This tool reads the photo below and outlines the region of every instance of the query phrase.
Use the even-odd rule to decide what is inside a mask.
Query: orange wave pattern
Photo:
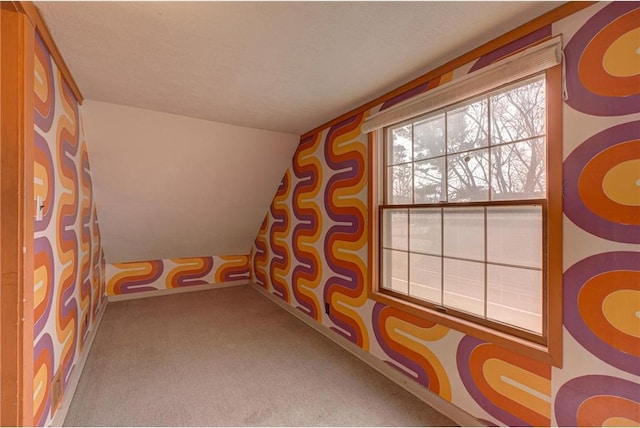
[[[334,324],[331,328],[365,350],[369,350],[369,333],[361,316],[358,311],[367,301],[366,285],[368,282],[366,260],[366,253],[368,238],[368,216],[363,194],[367,187],[367,152],[366,145],[367,137],[361,133],[360,127],[365,115],[361,113],[331,127],[325,139],[324,152],[329,178],[326,186],[324,198],[326,213],[333,225],[327,230],[324,243],[324,254],[329,268],[332,272],[324,287],[324,300],[331,305],[329,317]]]
[[[254,268],[253,270],[253,265],[255,262],[255,241],[254,244],[251,248],[248,257],[249,278],[250,282],[254,283],[256,282],[255,273]]]
[[[323,222],[320,208],[315,200],[322,187],[322,165],[314,154],[320,147],[322,141],[320,133],[301,141],[293,158],[293,172],[300,181],[295,185],[292,201],[292,208],[298,223],[294,228],[292,239],[293,254],[297,262],[292,274],[292,288],[293,294],[298,304],[297,308],[317,321],[320,321],[321,313],[320,303],[315,292],[322,280],[322,262],[316,247],[321,240]]]
[[[43,200],[42,220],[34,220],[34,330],[33,425],[49,425],[57,409],[53,407],[50,395],[53,377],[60,375],[63,397],[68,387],[71,373],[81,352],[86,338],[103,303],[104,285],[104,262],[98,227],[87,151],[78,103],[47,50],[40,35],[36,32],[34,52],[34,132],[34,194]]]
[[[270,231],[270,247],[272,256],[269,267],[270,279],[273,289],[273,293],[285,301],[290,303],[290,293],[287,277],[291,268],[290,256],[291,252],[287,240],[291,226],[291,216],[288,206],[291,187],[291,171],[287,170],[273,200],[270,210],[273,219]]]
[[[393,367],[405,374],[443,398],[450,401],[452,396],[450,381],[441,361],[427,346],[427,342],[435,342],[441,339],[449,332],[448,328],[433,322],[406,313],[392,307],[382,305],[378,303],[374,308],[373,317],[378,321],[374,326],[374,331],[377,339],[385,353],[399,363],[387,362]]]
[[[34,90],[35,94],[34,101],[34,107],[36,131],[42,134],[49,132],[53,123],[55,110],[56,89],[54,81],[54,66],[53,61],[39,34],[36,34],[34,50]]]
[[[165,282],[167,288],[174,288],[197,285],[204,285],[210,283],[205,278],[212,270],[214,265],[212,257],[195,257],[193,258],[187,258],[171,259],[177,266],[168,271]]]
[[[248,256],[243,255],[239,256],[223,256],[219,257],[220,261],[215,271],[215,283],[234,281],[249,279],[249,263],[250,257]]]
[[[249,255],[232,255],[230,256],[213,256],[129,262],[109,264],[107,270],[107,292],[109,296],[192,286],[212,284],[249,279]]]
[[[389,359],[388,363],[488,424],[535,425],[635,424],[639,399],[633,376],[638,366],[633,343],[637,341],[637,323],[632,323],[637,310],[630,296],[637,295],[633,274],[617,272],[621,252],[631,251],[623,245],[638,236],[623,231],[632,228],[630,215],[620,216],[612,210],[596,212],[599,206],[626,203],[625,214],[637,208],[637,176],[631,180],[638,159],[633,150],[625,149],[625,159],[621,159],[614,144],[639,141],[640,135],[626,116],[639,110],[633,83],[638,80],[637,51],[638,15],[640,8],[637,2],[600,3],[525,35],[449,73],[412,88],[368,112],[376,112],[465,75],[549,37],[563,35],[568,96],[564,104],[563,131],[572,138],[565,138],[565,144],[577,144],[576,138],[585,138],[578,146],[580,165],[564,163],[564,175],[585,180],[579,192],[565,194],[564,221],[575,223],[564,231],[565,253],[578,245],[587,249],[584,260],[601,255],[597,249],[606,247],[613,255],[596,268],[608,274],[589,282],[576,282],[574,288],[585,291],[577,298],[563,300],[565,329],[564,368],[556,368],[457,332],[438,339],[446,328],[427,324],[405,312],[367,301],[365,288],[369,286],[366,263],[368,206],[360,201],[360,191],[366,189],[367,159],[363,135],[359,132],[360,117],[347,119],[300,142],[289,173],[296,173],[290,207],[294,215],[289,236],[293,253],[284,255],[281,234],[278,242],[266,245],[267,230],[274,236],[273,221],[279,231],[284,230],[282,201],[268,213],[254,244],[252,274],[264,288],[291,289],[298,308],[314,316],[303,292],[306,278],[323,277],[323,302],[330,305],[329,321],[333,329],[366,349],[365,338],[372,334]],[[265,269],[273,259],[292,261],[292,277],[289,283],[269,285]],[[320,244],[311,242],[312,217],[318,217]],[[640,271],[639,253],[635,251],[627,271]],[[605,130],[625,126],[625,140]],[[586,172],[599,179],[600,186],[587,186]],[[589,152],[589,140],[598,134],[598,151]],[[324,190],[322,202],[310,196],[317,186]],[[585,205],[599,197],[589,210],[577,211],[576,201]],[[317,181],[313,180],[312,159],[321,166]],[[320,134],[323,140],[317,148],[306,150]],[[322,252],[317,267],[312,248]],[[591,118],[591,127],[584,133],[583,122]],[[303,203],[317,202],[319,212],[311,205],[304,207]],[[606,72],[607,82],[595,78]],[[608,157],[594,158],[599,152],[606,153]],[[620,331],[606,335],[614,327]],[[598,395],[606,388],[606,398]],[[608,84],[620,80],[621,85]]]
[[[483,342],[470,336],[465,336],[459,343],[457,354],[458,371],[469,394],[490,414],[501,422],[510,426],[550,426],[551,404],[551,366],[504,349],[492,344]]]
[[[104,274],[105,270],[105,262],[102,247],[99,227],[97,217],[97,209],[95,204],[93,204],[92,226],[91,229],[93,245],[92,248],[93,249],[91,261],[92,265],[92,298],[93,296],[92,307],[93,317],[95,318],[98,314],[106,298],[106,286]]]
[[[572,379],[562,385],[557,394],[555,406],[559,426],[640,426],[640,389],[638,385],[637,378],[632,381],[611,376],[590,374]]]
[[[268,290],[269,285],[267,273],[267,261],[269,256],[268,249],[267,234],[269,223],[269,215],[267,214],[264,218],[254,242],[253,253],[252,277],[255,283]]]
[[[40,426],[44,426],[51,416],[51,400],[50,393],[55,364],[54,361],[54,346],[52,338],[50,334],[46,332],[38,336],[34,346],[34,383],[33,387],[34,393],[34,413],[33,417],[34,425]]]
[[[88,155],[85,141],[82,141],[80,149],[80,159],[81,163],[80,180],[82,188],[82,196],[80,204],[80,216],[81,220],[80,235],[80,277],[79,286],[80,290],[79,299],[80,323],[80,333],[79,337],[80,343],[79,351],[83,349],[91,321],[92,281],[91,283],[92,231],[93,197],[91,176],[89,168]]]
[[[61,185],[61,190],[59,195],[57,216],[58,220],[56,237],[58,252],[58,258],[62,266],[59,282],[60,286],[57,290],[57,309],[56,330],[58,342],[62,344],[61,369],[63,378],[62,385],[64,390],[68,384],[72,368],[76,355],[76,347],[78,339],[78,305],[75,290],[78,285],[78,234],[75,226],[78,214],[79,191],[78,180],[78,168],[75,161],[79,147],[78,136],[79,132],[77,104],[70,90],[64,81],[59,71],[56,79],[59,85],[58,90],[63,110],[57,121],[57,144],[59,181]]]
[[[152,284],[161,277],[164,266],[162,260],[152,260],[154,261],[133,262],[110,264],[109,268],[117,270],[117,273],[108,275],[107,286],[107,295],[112,296],[136,292],[157,290],[149,284]]]
[[[463,378],[465,389],[452,394],[454,403],[464,405],[472,400],[476,403],[464,409],[489,415],[494,423],[551,425],[555,420],[560,424],[617,423],[637,420],[637,388],[628,372],[612,366],[606,354],[596,355],[599,348],[570,343],[564,368],[558,370],[560,379],[552,386],[550,368],[466,336],[458,342],[455,366],[447,363],[442,355],[433,355],[444,364],[446,377],[439,374],[421,336],[435,331],[402,313],[371,317],[372,328],[363,323],[370,315],[366,298],[367,206],[359,202],[366,186],[366,148],[358,128],[362,118],[356,118],[331,127],[315,156],[327,181],[321,208],[323,247],[315,243],[316,252],[324,250],[328,279],[324,284],[324,300],[331,305],[330,318],[334,329],[367,350],[370,331],[380,329],[378,342],[399,354],[388,353],[398,366],[415,373],[426,372],[430,387],[437,382],[439,394],[446,396],[443,379]],[[78,356],[81,311],[86,310],[86,289],[82,290],[81,276],[86,272],[84,231],[87,206],[80,194],[86,191],[88,182],[83,182],[79,146],[77,105],[37,35],[35,51],[36,85],[36,192],[45,198],[45,218],[36,223],[36,317],[34,355],[34,424],[48,425],[54,413],[49,395],[52,375],[61,373],[66,388],[71,369]],[[631,1],[596,5],[552,26],[552,35],[566,34],[565,48],[569,97],[563,108],[576,110],[565,117],[564,128],[567,133],[581,125],[575,121],[575,111],[582,112],[581,120],[593,118],[591,136],[623,121],[625,115],[638,111],[637,94],[621,96],[614,91],[634,86],[610,85],[603,89],[600,80],[582,76],[598,64],[608,67],[604,71],[624,66],[610,62],[612,50],[626,48],[629,37],[639,26],[627,17],[636,16],[640,7]],[[253,258],[256,281],[260,281],[259,266],[262,271],[262,285],[286,296],[297,291],[287,280],[295,257],[298,264],[295,245],[307,254],[312,242],[302,233],[288,247],[293,228],[290,206],[303,207],[304,191],[290,203],[288,197],[292,187],[289,181],[272,206],[271,219],[267,216],[257,239]],[[565,246],[594,243],[593,250],[584,256],[597,256],[603,240],[612,251],[626,249],[606,236],[600,237],[584,222],[578,225],[580,238],[571,230],[566,231]],[[104,270],[101,248],[91,248],[92,281],[102,277],[97,268]],[[597,334],[601,324],[588,312],[577,335]],[[614,340],[606,345],[616,350],[624,348],[624,344]],[[607,227],[625,226],[614,218]],[[588,200],[591,194],[588,188],[581,196]],[[624,75],[626,81],[638,81],[636,72],[631,79]],[[49,151],[50,163],[45,149],[38,145],[44,142]],[[613,315],[611,322],[626,325]],[[635,50],[629,50],[629,58],[635,58]],[[575,360],[585,361],[579,365],[570,364]],[[265,242],[268,229],[270,246]],[[306,259],[310,254],[297,255]]]

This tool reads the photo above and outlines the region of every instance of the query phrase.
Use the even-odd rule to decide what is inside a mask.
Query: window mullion
[[[489,201],[493,200],[492,199],[492,158],[493,144],[492,137],[491,104],[491,97],[487,94],[487,124],[488,146],[488,170],[487,172],[488,184],[489,190],[488,188]]]
[[[410,296],[411,294],[411,248],[410,243],[411,233],[410,229],[411,225],[410,217],[411,213],[411,209],[407,209],[407,295]]]
[[[407,208],[407,295],[410,296],[411,294],[411,262],[410,231],[411,225],[410,216],[411,210]],[[415,204],[416,197],[415,192],[415,154],[414,127],[414,123],[412,120],[411,125],[411,170],[411,181],[412,187],[411,191],[412,195],[412,204]]]
[[[382,196],[383,202],[386,206],[389,202],[388,193],[389,179],[388,168],[389,170],[388,161],[388,156],[389,144],[393,144],[389,137],[390,131],[388,128],[383,131],[383,144],[382,157],[383,179],[383,183]]]
[[[440,227],[441,233],[441,243],[440,247],[441,249],[440,253],[441,267],[441,288],[440,305],[444,307],[444,232],[445,234],[444,227],[444,207],[440,207],[440,212],[441,216],[440,217],[441,223]]]
[[[448,111],[444,111],[444,120],[445,124],[444,135],[445,138],[444,143],[444,150],[445,164],[443,174],[443,184],[444,182],[441,198],[441,202],[448,202]]]
[[[434,309],[430,301],[440,302],[436,305],[435,310],[506,332],[541,343],[546,339],[537,337],[528,326],[532,325],[531,316],[537,316],[537,312],[529,309],[530,304],[528,300],[522,304],[511,301],[513,295],[530,282],[519,283],[520,279],[514,278],[523,272],[495,267],[500,266],[517,269],[541,270],[543,277],[542,290],[543,294],[542,321],[543,333],[546,329],[548,312],[546,297],[548,293],[547,274],[548,268],[545,256],[549,245],[544,229],[547,225],[546,210],[550,191],[549,187],[545,185],[546,199],[518,199],[519,196],[534,197],[540,194],[528,192],[530,182],[526,182],[518,175],[540,165],[531,160],[530,150],[540,151],[540,141],[535,141],[531,144],[515,147],[516,143],[541,138],[544,144],[544,155],[549,156],[547,129],[549,118],[545,117],[545,132],[541,135],[529,136],[529,134],[538,134],[539,125],[533,131],[521,130],[519,122],[515,122],[520,116],[512,116],[511,105],[493,92],[481,94],[473,99],[486,102],[485,119],[487,142],[486,151],[487,169],[485,176],[489,187],[486,199],[474,200],[475,196],[464,180],[458,189],[456,176],[459,170],[458,152],[449,153],[449,136],[454,137],[457,143],[459,134],[463,137],[477,129],[476,124],[467,124],[468,118],[448,115],[458,111],[451,106],[446,107],[438,112],[438,117],[433,113],[392,125],[384,130],[385,143],[382,158],[384,191],[382,197],[385,204],[383,210],[390,203],[400,201],[390,201],[395,191],[392,187],[393,167],[388,165],[394,152],[394,135],[398,139],[397,144],[406,147],[406,130],[410,132],[410,159],[399,164],[403,168],[398,167],[405,175],[410,163],[411,198],[407,201],[404,195],[402,203],[395,203],[389,207],[405,213],[407,247],[406,252],[406,265],[407,291],[405,297],[403,289],[393,290],[390,282],[386,288],[385,293],[397,299]],[[543,204],[542,216],[543,226],[542,249],[543,253],[541,269],[535,269],[515,264],[501,263],[501,252],[495,252],[494,262],[488,262],[489,207],[516,207],[520,205],[526,206],[531,205]],[[455,262],[457,255],[462,257],[465,253],[458,254],[451,249],[457,246],[451,243],[449,256],[445,256],[445,238],[454,238],[452,232],[460,233],[458,247],[462,249],[466,248],[465,240],[472,239],[462,234],[465,230],[472,234],[474,250],[470,259],[457,259],[483,263],[482,274],[478,267],[469,263]],[[435,230],[427,231],[422,230],[422,217],[424,210],[440,213],[440,251],[436,253],[430,245],[437,245],[437,237],[433,240]],[[441,274],[439,279],[441,287],[438,300],[431,290],[427,290],[429,294],[422,295],[422,277],[437,279],[432,275],[438,261],[421,256],[424,255],[440,257]],[[475,214],[468,218],[463,216],[456,222],[450,222],[451,215],[444,222],[445,208],[475,208]],[[461,292],[461,296],[449,294],[448,300],[449,306],[445,305],[444,299],[447,282],[445,268],[451,269],[449,273],[460,271],[456,281],[456,293]],[[470,199],[449,201],[448,188],[448,170],[451,162],[455,189],[453,195],[470,193]],[[519,230],[518,217],[507,217],[512,213],[519,216],[519,209],[496,210],[499,215],[504,215],[505,227]],[[442,169],[440,188],[439,203],[421,202],[422,194],[434,195],[438,166]],[[507,174],[509,178],[514,177],[514,190],[510,187],[502,192],[500,186],[493,190],[492,183],[494,174],[501,181]],[[498,131],[504,129],[515,129],[513,137],[518,140],[501,142],[500,132],[496,132],[496,141],[494,141],[494,123]],[[489,265],[492,265],[492,319],[488,318],[489,274]],[[495,217],[492,210],[492,233],[501,233],[502,225],[500,216]],[[421,180],[417,180],[416,174],[417,168],[416,152],[421,153],[421,161],[432,161],[421,165]],[[481,294],[483,300],[482,305],[477,305],[477,282],[481,274],[483,278]],[[415,130],[418,125],[425,138],[420,148],[416,147],[417,141]],[[412,279],[412,272],[417,273],[416,293],[414,298]],[[386,248],[382,243],[384,233],[380,233],[380,245],[379,254],[383,254]],[[444,146],[441,150],[442,155],[437,155],[437,145],[441,143],[444,133]],[[480,147],[468,151],[476,151],[477,158],[481,161],[481,151],[486,147]],[[417,196],[416,184],[421,184],[421,198]],[[425,222],[425,227],[436,227],[434,222]],[[401,223],[396,224],[385,224],[390,228],[400,227]],[[393,270],[393,263],[386,261],[388,269]],[[478,217],[478,208],[482,208],[483,218]],[[430,280],[424,284],[430,287],[436,284]],[[482,247],[476,245],[478,239],[483,239]],[[493,157],[497,160],[495,172],[493,168]],[[433,115],[433,120],[423,124],[421,120],[430,119]],[[502,152],[501,146],[506,146],[503,157],[499,156]],[[493,245],[500,241],[492,240],[492,256],[494,252]],[[525,280],[529,281],[529,273],[525,272]],[[538,83],[534,82],[530,88],[537,88]],[[550,162],[545,158],[545,170]],[[416,247],[411,246],[412,237],[415,241]],[[379,274],[382,278],[382,261],[380,261],[381,268]],[[476,227],[484,227],[481,234]],[[498,200],[493,200],[495,189]],[[478,257],[477,250],[482,250],[482,255]],[[446,223],[450,223],[450,228],[445,230]],[[422,258],[432,261],[422,263]],[[531,278],[538,278],[533,276],[540,274],[533,272]],[[523,91],[527,88],[521,90],[515,87],[514,91]],[[510,103],[519,103],[518,98]],[[494,107],[498,116],[493,116]],[[473,223],[467,223],[468,219],[473,219]],[[473,116],[477,119],[477,109]],[[460,110],[465,105],[459,104]],[[426,178],[422,181],[424,171]],[[383,228],[382,219],[379,226]],[[496,250],[504,252],[505,248]],[[509,282],[510,275],[514,281]],[[424,152],[416,150],[424,148]],[[438,199],[428,199],[436,202]],[[525,210],[526,215],[531,210]],[[432,265],[434,269],[426,268]],[[423,241],[427,246],[422,247]],[[413,260],[414,254],[418,259]],[[469,282],[462,279],[468,278]],[[418,220],[416,224],[411,223]],[[394,251],[390,249],[389,254]],[[511,322],[516,319],[516,323]]]
[[[411,176],[412,180],[412,190],[411,188],[412,196],[412,204],[415,204],[415,151],[414,147],[415,143],[414,138],[414,122],[411,122],[411,164],[412,172]]]
[[[487,319],[488,293],[488,271],[487,248],[487,214],[487,207],[484,207],[484,267],[484,318]]]
[[[442,194],[440,199],[444,202],[448,202],[448,111],[445,110],[444,115],[444,151],[445,163],[443,174],[443,185]],[[440,254],[441,262],[441,295],[440,304],[444,306],[445,269],[444,264],[444,236],[445,232],[444,223],[444,207],[440,207],[441,229],[441,256]]]
[[[487,153],[488,163],[488,169],[487,173],[488,183],[488,198],[490,202],[492,199],[492,147],[493,143],[492,139],[491,104],[491,98],[488,93],[487,98],[487,125],[488,147]],[[487,248],[488,244],[487,227],[487,208],[485,205],[484,210],[484,318],[488,320],[488,271]]]

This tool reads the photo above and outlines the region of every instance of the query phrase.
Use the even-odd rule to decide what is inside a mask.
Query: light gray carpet
[[[454,422],[434,410],[248,286],[235,287],[113,303],[109,304],[82,375],[65,424],[69,426],[383,426],[452,426]]]

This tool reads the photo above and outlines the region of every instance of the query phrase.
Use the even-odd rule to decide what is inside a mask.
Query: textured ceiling
[[[85,98],[249,127],[293,133],[303,133],[404,83],[558,6],[563,2],[457,2],[36,2],[57,44]]]

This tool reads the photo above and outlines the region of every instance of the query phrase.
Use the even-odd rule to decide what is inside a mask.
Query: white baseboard
[[[95,322],[85,342],[82,355],[76,364],[74,365],[67,389],[65,392],[62,403],[53,418],[50,426],[55,427],[59,427],[63,426],[65,420],[75,393],[83,370],[95,338],[97,334],[105,312],[109,302],[106,300],[101,310],[98,314]]]
[[[394,382],[427,404],[462,426],[485,426],[475,418],[450,402],[442,398],[423,386],[410,379],[384,362],[327,327],[313,320],[277,297],[269,293],[263,288],[254,283],[250,282],[251,286],[282,308],[304,322],[317,331],[327,337]]]
[[[114,302],[137,299],[155,297],[159,296],[207,290],[244,285],[249,285],[249,279],[240,279],[242,280],[229,281],[225,282],[199,285],[163,289],[131,293],[109,296],[107,297],[109,302]]]

